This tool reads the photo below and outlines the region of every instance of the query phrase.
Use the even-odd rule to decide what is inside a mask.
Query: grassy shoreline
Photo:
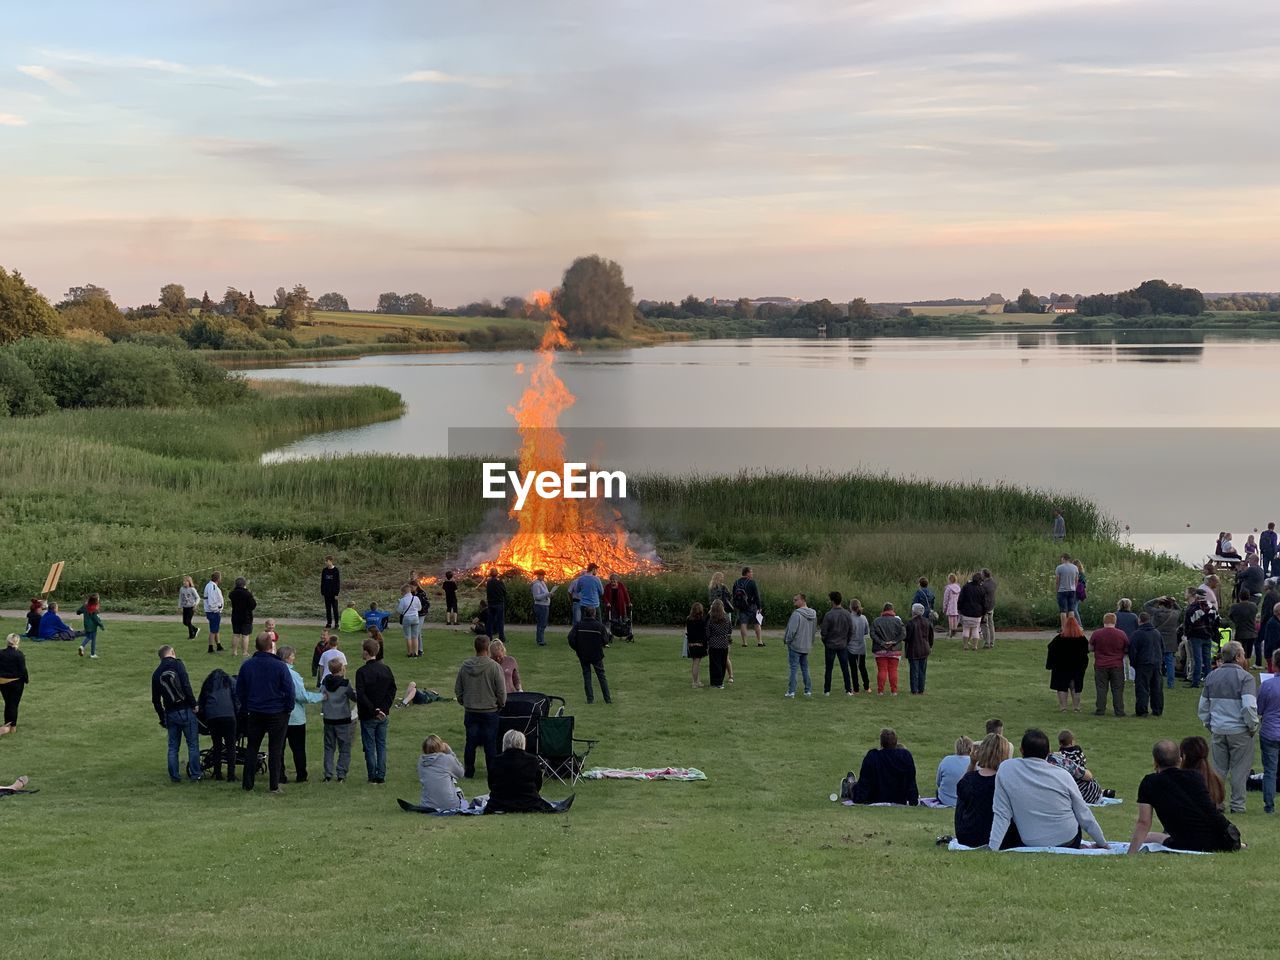
[[[0,480],[0,533],[19,546],[0,557],[0,603],[20,605],[37,590],[51,561],[67,561],[59,598],[70,603],[90,592],[102,593],[107,610],[160,613],[173,609],[180,575],[206,576],[213,568],[250,578],[264,616],[310,614],[317,610],[316,576],[327,551],[340,556],[348,600],[389,604],[410,568],[440,571],[484,523],[490,504],[479,498],[478,463],[463,459],[357,456],[263,464],[261,453],[311,433],[347,428],[401,415],[399,395],[379,387],[337,388],[273,382],[256,384],[247,399],[219,410],[85,409],[0,421],[0,455],[13,467]],[[1049,494],[1038,491],[862,476],[759,475],[747,477],[634,477],[631,485],[643,528],[665,563],[664,574],[629,581],[639,623],[682,623],[692,601],[705,599],[710,572],[721,569],[731,581],[741,563],[755,566],[764,596],[767,630],[786,621],[793,592],[807,592],[818,607],[831,588],[861,599],[867,608],[909,602],[916,578],[927,575],[940,596],[946,573],[990,566],[1002,586],[998,602],[1002,626],[1041,627],[1057,620],[1047,581],[1059,548],[1043,535]],[[1139,552],[1116,543],[1111,522],[1086,500],[1055,496],[1077,538],[1068,546],[1085,560],[1091,579],[1086,618],[1125,595],[1140,599],[1178,590],[1189,581],[1189,570],[1174,560]],[[514,621],[530,618],[528,591],[513,582],[508,616]],[[464,612],[479,600],[470,583],[462,591]]]

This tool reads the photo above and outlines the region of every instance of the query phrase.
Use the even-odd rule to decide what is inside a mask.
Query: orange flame
[[[628,544],[628,535],[618,514],[597,501],[529,498],[521,511],[510,510],[508,515],[517,522],[517,531],[503,544],[493,562],[482,566],[481,571],[494,566],[504,572],[515,570],[528,574],[542,568],[551,581],[570,579],[594,561],[605,574],[653,573],[659,565],[637,554]],[[572,348],[562,316],[552,306],[550,293],[536,290],[529,299],[532,306],[549,317],[529,382],[517,407],[507,408],[516,420],[521,440],[519,463],[521,472],[563,472],[565,439],[557,426],[560,415],[577,401],[554,370],[556,351]]]

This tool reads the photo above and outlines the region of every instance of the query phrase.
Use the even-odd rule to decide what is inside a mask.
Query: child
[[[368,608],[363,615],[364,626],[367,631],[376,629],[380,631],[385,630],[389,622],[390,616],[389,612],[378,609],[376,602],[371,601]]]
[[[264,631],[271,639],[273,645],[273,649],[278,649],[279,645],[279,637],[275,627],[275,623],[274,619],[268,618],[265,622],[264,627]]]
[[[326,626],[322,631],[321,637],[313,649],[311,664],[311,672],[312,676],[317,678],[317,685],[323,680],[319,673],[319,667],[321,658],[324,653],[330,646],[329,639],[330,641],[329,627]]]
[[[466,807],[465,798],[457,783],[458,779],[464,777],[464,769],[446,742],[436,735],[430,735],[422,742],[422,753],[419,759],[418,770],[422,790],[420,803],[422,807],[440,811],[455,810]]]
[[[318,663],[318,681],[322,685],[327,676],[332,672],[332,665],[336,662],[346,663],[346,658],[344,653],[338,649],[340,638],[336,635],[330,635],[326,634],[325,642],[327,647],[320,655]]]
[[[324,781],[329,783],[335,775],[334,762],[335,749],[337,753],[336,777],[339,783],[345,782],[349,769],[352,745],[354,737],[353,706],[355,702],[355,693],[346,676],[346,659],[334,659],[329,664],[329,672],[322,682],[322,713],[324,728],[324,753],[323,757]]]
[[[471,620],[471,632],[475,635],[488,635],[488,607],[487,600],[481,598],[477,615]]]
[[[458,625],[457,583],[454,579],[454,571],[450,570],[445,573],[441,586],[444,594],[446,606],[446,625]]]
[[[1059,750],[1049,758],[1050,762],[1062,767],[1071,774],[1079,789],[1082,797],[1087,804],[1095,804],[1104,796],[1114,796],[1114,791],[1103,791],[1087,767],[1087,759],[1083,750],[1075,741],[1073,731],[1063,729],[1058,736]]]
[[[26,616],[27,624],[26,638],[37,638],[39,635],[40,622],[44,612],[44,601],[40,598],[32,598],[30,602],[30,608]]]
[[[1257,555],[1259,549],[1253,534],[1249,534],[1245,543],[1245,555],[1246,559],[1251,556]]]
[[[99,598],[97,594],[91,594],[76,612],[83,617],[84,638],[78,649],[78,655],[83,657],[85,646],[90,646],[90,659],[97,659],[96,650],[96,634],[99,629],[105,629],[105,625],[99,615]]]

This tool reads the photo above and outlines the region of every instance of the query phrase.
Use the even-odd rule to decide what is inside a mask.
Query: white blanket
[[[1126,855],[1130,844],[1123,842],[1110,842],[1106,848],[1083,847],[1078,849],[1055,847],[1019,847],[999,852],[1068,854],[1073,855]],[[1201,851],[1192,851],[1178,850],[1154,843],[1146,843],[1140,848],[1143,853],[1166,853],[1204,855],[1209,855]],[[989,851],[988,847],[972,847],[966,846],[953,839],[948,846],[949,851],[964,851],[985,850]]]

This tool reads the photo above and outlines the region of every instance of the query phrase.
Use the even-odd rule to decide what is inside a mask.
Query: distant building
[[[1077,312],[1077,302],[1073,299],[1067,300],[1060,300],[1048,303],[1045,308],[1045,312],[1051,314],[1073,314]]]

